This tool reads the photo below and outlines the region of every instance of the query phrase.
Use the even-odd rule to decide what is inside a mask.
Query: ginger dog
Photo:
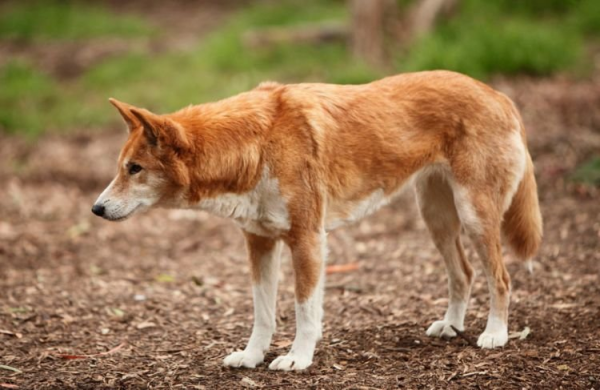
[[[443,319],[432,324],[426,334],[437,337],[454,337],[454,327],[462,331],[473,278],[473,270],[464,253],[460,237],[461,227],[469,235],[482,262],[490,289],[490,309],[486,328],[477,341],[481,348],[501,347],[507,343],[510,281],[501,253],[501,232],[517,257],[527,261],[537,252],[543,232],[533,167],[521,118],[515,106],[506,96],[466,76],[443,70],[394,76],[364,85],[295,84],[262,83],[255,89],[218,102],[187,107],[172,114],[160,115],[111,99],[129,127],[129,136],[118,159],[118,174],[94,204],[92,211],[110,221],[124,220],[136,212],[153,207],[198,209],[235,220],[245,234],[251,270],[254,302],[254,326],[247,347],[226,357],[223,364],[234,367],[254,367],[262,362],[276,327],[275,312],[280,253],[284,242],[291,250],[295,281],[297,334],[289,353],[274,360],[269,367],[276,370],[301,370],[311,366],[315,347],[322,334],[324,271],[327,254],[326,232],[365,217],[393,199],[409,182],[414,185],[418,205],[434,242],[444,258],[449,280],[449,306]]]

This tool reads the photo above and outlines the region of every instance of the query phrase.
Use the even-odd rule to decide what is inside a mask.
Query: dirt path
[[[504,350],[483,351],[470,345],[484,328],[488,295],[479,263],[473,258],[478,274],[467,320],[466,337],[448,341],[426,338],[425,327],[442,316],[447,302],[445,270],[415,209],[411,194],[358,225],[330,234],[331,263],[359,262],[360,271],[328,276],[324,340],[319,345],[314,366],[304,373],[270,372],[264,365],[255,371],[223,368],[222,359],[229,352],[243,347],[250,330],[252,315],[251,294],[242,238],[232,223],[202,213],[158,210],[117,225],[94,218],[89,211],[93,200],[111,178],[117,153],[126,134],[115,130],[100,134],[46,137],[34,145],[0,135],[0,364],[18,369],[20,374],[0,367],[0,384],[16,384],[22,389],[111,388],[337,388],[582,388],[600,388],[600,196],[597,191],[574,186],[565,180],[575,165],[600,149],[600,82],[571,84],[563,81],[500,81],[496,84],[517,100],[524,113],[538,175],[546,236],[533,276],[507,256],[514,289],[509,332],[532,329],[526,340],[512,339]],[[278,329],[268,361],[289,348],[294,332],[292,274],[286,254],[278,310]],[[108,355],[66,361],[57,354],[95,354],[119,347]]]

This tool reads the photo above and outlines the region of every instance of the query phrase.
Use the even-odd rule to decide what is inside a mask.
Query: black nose
[[[99,216],[103,216],[105,211],[105,207],[102,205],[94,205],[91,210],[95,215]]]

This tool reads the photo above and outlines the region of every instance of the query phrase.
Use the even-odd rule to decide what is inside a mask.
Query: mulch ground
[[[535,163],[545,224],[545,239],[532,273],[506,255],[514,289],[510,314],[510,332],[515,335],[503,349],[481,350],[473,345],[485,325],[488,303],[487,287],[480,266],[467,241],[467,251],[478,271],[464,336],[449,341],[425,337],[426,326],[443,316],[447,301],[445,269],[416,211],[411,194],[356,225],[330,234],[330,264],[358,263],[359,270],[328,275],[324,335],[311,368],[301,373],[271,372],[263,365],[254,370],[224,368],[221,361],[229,352],[244,347],[252,325],[252,304],[243,238],[232,223],[198,212],[157,210],[118,224],[96,219],[90,212],[91,204],[113,175],[117,153],[126,135],[120,130],[64,136],[50,135],[33,144],[13,137],[0,136],[0,389],[205,388],[327,388],[343,389],[400,388],[600,389],[600,195],[598,189],[577,185],[567,180],[576,165],[600,150],[600,81],[498,80],[494,84],[515,99],[523,111]],[[278,331],[266,362],[287,351],[294,336],[292,275],[288,254],[284,255],[278,312]],[[517,337],[527,328],[531,331],[523,340]]]

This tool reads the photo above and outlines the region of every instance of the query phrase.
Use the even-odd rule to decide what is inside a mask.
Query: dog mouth
[[[102,217],[107,220],[113,222],[120,222],[124,221],[128,219],[141,207],[142,207],[142,204],[139,204],[133,209],[128,213],[125,215],[113,217],[115,216],[111,216],[105,215]]]
[[[124,216],[118,217],[105,217],[106,220],[113,222],[119,222],[124,221],[128,219],[132,213],[129,214]]]

